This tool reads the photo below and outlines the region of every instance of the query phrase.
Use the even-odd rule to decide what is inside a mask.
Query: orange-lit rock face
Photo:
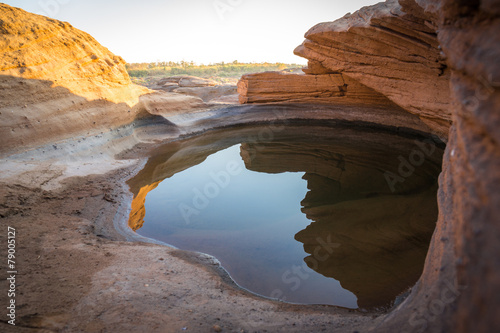
[[[215,131],[199,136],[173,142],[158,148],[151,156],[144,169],[128,182],[134,196],[129,222],[129,226],[135,231],[144,226],[140,233],[150,225],[160,225],[183,229],[185,223],[176,219],[179,207],[176,202],[167,208],[160,204],[160,209],[166,209],[159,220],[154,217],[158,212],[153,199],[149,203],[151,211],[144,225],[146,195],[158,186],[160,182],[203,162],[209,155],[241,142],[239,154],[248,170],[271,174],[290,172],[303,172],[309,190],[301,203],[302,211],[311,223],[306,228],[294,230],[295,240],[303,244],[305,253],[299,258],[308,266],[323,276],[337,279],[344,288],[354,293],[359,307],[366,308],[386,306],[399,294],[414,284],[421,274],[430,238],[433,232],[437,213],[436,184],[442,152],[438,147],[433,148],[426,161],[392,191],[382,170],[398,173],[400,166],[399,154],[409,154],[420,148],[413,140],[385,133],[365,132],[333,127],[284,126],[268,141],[256,142],[252,140],[266,127],[253,127]],[[325,259],[325,252],[314,251],[325,238],[339,245]],[[255,204],[252,198],[259,195],[259,189],[255,188],[254,192],[234,201],[242,200],[245,206],[251,206]],[[217,237],[210,229],[203,229],[195,238],[205,239]],[[169,184],[173,198],[185,189]],[[226,247],[230,249],[230,243],[217,242],[217,248]],[[277,255],[268,249],[270,257]],[[188,232],[197,233],[195,228]]]
[[[0,117],[2,152],[14,151],[23,148],[27,148],[80,134],[92,134],[131,122],[138,112],[131,108],[139,102],[139,96],[150,90],[132,84],[125,68],[123,59],[113,54],[86,33],[74,28],[70,24],[30,13],[0,3],[0,55]]]
[[[59,21],[26,12],[20,9],[1,4],[0,9],[2,36],[0,40],[0,50],[2,54],[0,58],[0,74],[27,79],[48,80],[52,81],[52,87],[65,87],[72,93],[90,100],[102,98],[115,103],[126,102],[130,107],[138,102],[138,96],[147,90],[132,84],[125,68],[125,61],[102,46],[88,34],[72,27],[69,23]]]

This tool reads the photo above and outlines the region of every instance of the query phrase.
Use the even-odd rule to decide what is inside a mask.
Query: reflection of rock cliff
[[[263,73],[247,74],[242,77],[238,84],[239,99],[241,103],[297,102],[302,103],[320,103],[350,105],[361,105],[384,106],[399,109],[396,105],[383,95],[351,78],[338,73],[334,74],[311,75],[295,74],[283,72],[265,72]]]
[[[307,175],[310,191],[303,203],[303,211],[313,223],[305,229],[296,234],[295,239],[304,243],[304,250],[311,255],[304,259],[309,267],[326,276],[336,278],[343,287],[353,292],[358,297],[358,307],[365,308],[387,305],[400,293],[414,284],[420,276],[430,240],[434,229],[437,213],[436,188],[414,195],[401,196],[389,195],[345,201],[336,204],[337,196],[330,196],[331,203],[324,202],[329,198],[322,197],[318,203],[308,197],[318,196],[324,191],[324,181],[313,175]],[[322,247],[321,241],[340,245],[330,252],[315,250]]]
[[[347,128],[322,126],[293,126],[289,125],[275,132],[271,141],[255,143],[261,133],[269,127],[252,127],[212,131],[200,136],[169,143],[154,150],[144,168],[134,177],[127,182],[134,196],[133,210],[130,216],[140,216],[146,192],[153,189],[151,184],[155,184],[179,172],[202,162],[210,155],[220,150],[242,142],[241,155],[248,169],[271,173],[291,171],[303,171],[329,178],[338,185],[338,181],[348,183],[338,195],[338,201],[357,199],[360,192],[364,198],[376,194],[392,194],[383,172],[399,173],[399,155],[419,147],[411,140],[406,140],[396,135],[382,132],[368,133]],[[426,167],[416,168],[413,174],[395,187],[396,193],[408,193],[422,190],[432,185],[435,181],[435,175],[439,172],[442,150],[437,147],[435,152],[426,158]],[[393,154],[389,156],[381,151],[388,151],[387,146],[391,147]],[[291,141],[300,141],[300,145],[293,145]],[[134,221],[141,220],[134,217]]]
[[[144,218],[146,213],[145,206],[145,202],[147,194],[158,186],[160,182],[156,182],[149,185],[146,185],[140,188],[139,192],[134,196],[131,206],[131,212],[130,212],[128,224],[131,229],[135,231],[141,228],[144,223]]]
[[[248,169],[264,172],[306,171],[304,177],[308,182],[309,191],[302,203],[302,210],[313,223],[294,237],[304,244],[304,250],[311,255],[303,260],[313,269],[325,276],[339,280],[342,286],[357,295],[359,307],[366,308],[386,305],[407,288],[413,285],[420,276],[437,215],[436,184],[442,150],[436,151],[419,170],[398,188],[399,193],[412,193],[404,195],[390,192],[383,174],[384,170],[396,172],[394,161],[402,154],[406,154],[417,147],[414,142],[382,135],[370,136],[365,133],[356,138],[353,132],[340,130],[335,140],[320,140],[309,135],[310,147],[303,143],[295,145],[277,140],[270,143],[242,144],[242,156]],[[333,243],[340,245],[331,252],[320,251],[322,242]],[[389,148],[390,153],[381,153],[381,145]]]
[[[29,146],[68,136],[76,132],[84,134],[127,123],[133,120],[134,115],[127,111],[140,100],[138,96],[148,91],[132,84],[125,69],[124,60],[114,55],[95,41],[90,35],[74,28],[70,24],[29,13],[0,3],[1,28],[2,32],[0,47],[2,55],[0,59],[1,108],[2,150],[12,149],[18,146]]]

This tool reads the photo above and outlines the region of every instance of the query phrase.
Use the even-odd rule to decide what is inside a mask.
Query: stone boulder
[[[176,114],[191,111],[189,110],[199,109],[205,107],[205,103],[198,97],[162,91],[159,91],[154,93],[141,96],[140,101],[140,108],[149,114],[167,117]]]

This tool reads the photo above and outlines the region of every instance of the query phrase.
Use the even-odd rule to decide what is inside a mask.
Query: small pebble
[[[214,325],[213,328],[214,331],[217,332],[221,332],[222,330],[222,328],[218,325]]]

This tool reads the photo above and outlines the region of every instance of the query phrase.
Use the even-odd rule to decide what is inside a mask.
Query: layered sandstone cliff
[[[336,21],[318,24],[309,30],[305,35],[306,39],[302,45],[296,48],[295,54],[310,59],[309,74],[321,74],[326,70],[340,72],[381,93],[400,106],[410,112],[418,115],[435,130],[436,134],[446,137],[450,124],[451,116],[448,108],[449,98],[449,71],[445,60],[440,52],[435,26],[430,17],[412,1],[406,1],[389,0],[373,6],[365,7],[351,15],[349,14]]]
[[[403,327],[412,332],[434,331],[465,332],[489,332],[497,330],[500,325],[499,309],[500,269],[498,262],[500,231],[500,170],[500,63],[500,1],[457,2],[449,0],[433,1],[418,0],[417,2],[438,25],[438,39],[447,59],[447,65],[451,70],[450,92],[451,96],[450,110],[453,121],[445,154],[438,197],[440,214],[423,275],[407,301],[391,314],[379,329],[384,332]]]
[[[338,73],[332,74],[310,75],[299,74],[283,72],[266,72],[243,75],[238,83],[239,103],[264,103],[277,102],[300,103],[319,103],[353,105],[395,106],[388,98],[372,89],[348,77]]]

